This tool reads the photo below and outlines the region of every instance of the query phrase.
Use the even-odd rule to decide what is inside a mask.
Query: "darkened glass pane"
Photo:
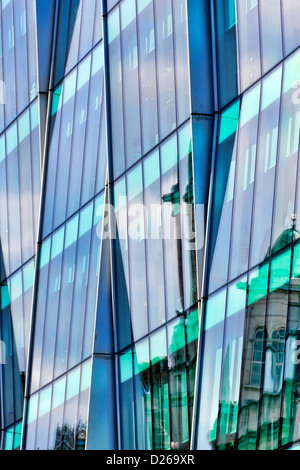
[[[215,0],[217,39],[218,53],[217,58],[220,101],[221,108],[238,95],[238,74],[237,51],[237,40],[235,0]]]
[[[216,161],[216,166],[214,180],[213,209],[209,260],[210,264],[209,279],[209,291],[211,292],[226,283],[228,276],[228,270],[230,239],[231,231],[232,210],[235,178],[237,143],[236,135],[239,119],[240,105],[239,100],[221,114]]]

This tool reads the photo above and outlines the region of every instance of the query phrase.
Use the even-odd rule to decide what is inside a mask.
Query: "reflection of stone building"
[[[283,397],[282,391],[284,386],[285,402],[293,402],[293,408],[288,415],[298,414],[293,385],[297,369],[292,363],[292,340],[299,336],[300,316],[300,278],[295,278],[284,282],[284,271],[286,266],[280,267],[271,274],[273,276],[267,297],[268,271],[265,264],[259,268],[257,277],[253,278],[248,286],[249,292],[254,291],[257,298],[253,303],[249,303],[247,311],[247,322],[242,371],[242,382],[239,421],[239,449],[248,444],[255,446],[258,430],[259,436],[260,448],[272,449],[277,447],[282,413]],[[299,239],[299,233],[291,229],[284,232],[274,245],[271,255],[275,255],[290,243]],[[287,334],[287,325],[288,313],[290,320]],[[277,287],[272,289],[272,284]]]
[[[58,450],[85,450],[86,434],[86,424],[79,422],[77,426],[72,428],[67,424],[61,427],[58,427],[56,433],[55,445],[53,450],[57,451]]]
[[[229,375],[230,367],[225,367],[230,361],[230,353],[227,349],[223,377],[223,400],[219,407],[218,417],[210,432],[210,446],[216,450],[216,438],[219,429],[226,440],[221,447],[226,449],[253,450],[259,445],[260,450],[276,449],[281,438],[281,446],[300,438],[300,366],[292,359],[297,349],[293,343],[300,340],[300,278],[291,276],[291,245],[300,239],[300,234],[293,227],[282,234],[268,253],[265,260],[259,267],[256,273],[251,276],[249,281],[238,284],[238,289],[247,290],[248,298],[245,329],[243,340],[243,354],[241,360],[241,382],[238,394],[239,402],[231,402],[226,389],[232,387]],[[299,263],[297,252],[295,248],[294,253],[293,266]],[[236,346],[232,343],[230,347],[234,350]],[[271,268],[268,260],[271,255]]]

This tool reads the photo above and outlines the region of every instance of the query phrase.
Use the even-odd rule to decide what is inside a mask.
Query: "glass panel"
[[[222,360],[224,325],[226,302],[226,290],[222,290],[221,292],[209,297],[206,308],[203,357],[202,373],[200,393],[200,405],[198,418],[197,439],[197,448],[200,450],[216,450],[216,445],[217,431],[219,412],[219,400],[221,381]]]
[[[182,249],[182,265],[184,292],[184,308],[188,309],[197,302],[197,286],[196,263],[196,245],[194,199],[193,155],[192,154],[191,129],[190,123],[189,123],[181,129],[178,134],[179,157],[180,187],[180,197],[181,227]],[[199,232],[199,238],[202,236]]]
[[[51,407],[52,389],[52,385],[40,392],[39,401],[39,406],[37,423],[36,434],[35,450],[48,450],[48,442],[49,424]]]
[[[123,83],[123,108],[124,114],[125,136],[126,164],[128,168],[137,161],[141,154],[140,113],[139,93],[138,60],[138,51],[136,23],[136,9],[135,0],[123,0],[120,5],[121,19],[121,40],[122,48],[121,53],[122,61]]]
[[[61,431],[63,424],[63,415],[65,398],[66,384],[66,376],[61,379],[55,382],[53,386],[52,406],[50,423],[49,432],[49,444],[48,446],[50,450],[55,449],[58,443],[57,438]]]
[[[236,18],[235,0],[215,0],[216,23],[217,33],[217,41],[218,51],[217,61],[219,82],[220,104],[221,108],[238,95],[238,76],[237,53],[237,41]]]
[[[237,159],[237,166],[235,180],[234,205],[233,208],[233,222],[231,238],[231,248],[230,279],[237,277],[248,269],[249,248],[251,228],[251,214],[253,199],[256,162],[257,143],[258,121],[260,97],[260,86],[257,86],[244,95],[242,104],[238,142]]]
[[[219,134],[216,161],[215,180],[214,185],[212,225],[210,247],[210,257],[209,262],[210,266],[209,285],[209,291],[211,292],[226,283],[228,277],[229,249],[230,245],[232,212],[234,188],[236,165],[237,139],[236,135],[239,119],[240,105],[239,100],[221,114]]]
[[[142,0],[137,1],[138,14],[137,19],[138,23],[139,41],[139,55],[141,106],[141,118],[143,137],[143,152],[144,154],[158,143],[159,139],[158,132],[157,90],[155,56],[156,46],[153,5],[152,0],[145,2]]]
[[[278,448],[279,444],[281,407],[283,393],[282,391],[284,372],[284,361],[286,346],[285,342],[286,338],[287,320],[289,301],[289,287],[291,268],[291,250],[288,251],[275,258],[271,265],[270,291],[268,302],[265,355],[265,365],[263,387],[263,393],[261,413],[261,428],[259,446],[259,450],[272,450]]]
[[[299,45],[299,24],[297,20],[299,6],[295,1],[291,0],[283,0],[282,4],[284,23],[284,33],[285,53],[286,56],[289,53]]]
[[[136,416],[137,434],[137,448],[140,450],[151,450],[153,445],[152,428],[152,412],[151,389],[151,379],[149,353],[149,341],[146,340],[136,344],[134,351],[135,395]]]
[[[120,356],[120,390],[121,412],[121,426],[122,430],[121,434],[122,438],[122,450],[134,450],[136,447],[135,438],[136,440],[135,421],[134,394],[133,387],[133,360],[132,351],[131,349]]]
[[[261,75],[260,47],[259,38],[259,15],[258,0],[237,0],[238,22],[239,52],[239,65],[241,90],[243,91],[257,80]]]
[[[174,35],[175,70],[176,74],[176,96],[177,120],[178,124],[182,122],[189,117],[190,112],[189,105],[189,74],[188,53],[187,10],[186,2],[183,0],[173,0],[173,13]]]
[[[187,379],[186,358],[185,323],[184,319],[179,319],[168,326],[169,370],[170,397],[171,419],[172,424],[171,433],[172,449],[189,449],[189,420]]]
[[[293,216],[295,212],[295,194],[299,145],[300,117],[300,102],[294,99],[294,93],[293,84],[298,80],[300,71],[300,54],[298,53],[285,62],[281,117],[280,135],[279,152],[277,174],[277,180],[275,192],[275,211],[273,225],[273,235],[272,244],[278,246],[285,245],[290,242],[287,240],[292,237]]]
[[[29,399],[28,404],[28,414],[26,426],[27,426],[26,445],[26,450],[35,450],[36,425],[37,415],[38,412],[39,394],[36,394]]]
[[[262,66],[263,72],[268,70],[282,59],[282,47],[281,14],[281,4],[280,0],[260,0],[260,8],[259,12],[261,27],[262,60]]]
[[[144,180],[144,202],[147,210],[145,223],[146,223],[145,229],[146,235],[147,264],[148,304],[148,314],[151,331],[165,322],[165,294],[164,283],[163,250],[162,234],[161,215],[161,192],[160,169],[159,152],[157,151],[145,159],[143,164]]]
[[[147,304],[146,279],[145,242],[145,225],[144,218],[143,193],[142,166],[138,165],[135,169],[128,173],[127,179],[128,197],[128,239],[129,251],[131,298],[131,315],[134,341],[148,333]]]
[[[186,321],[186,327],[187,349],[187,362],[189,390],[189,398],[188,396],[189,404],[189,411],[190,423],[192,423],[194,412],[194,395],[195,389],[196,367],[196,363],[198,355],[198,349],[199,327],[199,313],[198,308],[191,310],[188,315]]]
[[[115,253],[116,263],[115,267],[116,273],[116,294],[118,313],[118,320],[117,323],[119,348],[121,349],[127,346],[131,343],[132,333],[130,310],[129,264],[128,255],[128,241],[127,200],[126,183],[125,178],[121,178],[118,182],[114,184],[114,205],[116,222]],[[123,312],[121,317],[119,312]]]
[[[114,176],[115,178],[121,174],[125,169],[125,157],[124,134],[123,107],[122,103],[123,99],[122,69],[121,56],[120,25],[120,19],[119,8],[116,8],[108,17],[108,37],[110,64],[110,86],[113,91],[111,95],[111,111],[112,133],[112,147],[114,167]]]
[[[158,93],[160,132],[162,138],[167,135],[176,128],[175,88],[174,65],[173,25],[172,6],[171,0],[154,0],[156,28],[156,40],[157,62],[158,84]]]
[[[161,146],[161,159],[162,197],[162,226],[164,242],[165,278],[165,291],[167,299],[167,318],[173,318],[177,311],[182,312],[184,308],[183,291],[182,249],[181,241],[180,200],[179,175],[178,162],[177,140],[176,136],[174,136]]]
[[[262,376],[264,360],[264,349],[266,312],[269,270],[269,265],[265,264],[250,273],[248,283],[248,304],[246,316],[246,324],[243,361],[242,366],[242,384],[240,402],[239,426],[238,437],[238,450],[256,450],[259,421],[259,410]]]
[[[270,254],[271,232],[274,190],[277,155],[279,118],[282,68],[280,67],[264,79],[262,87],[262,95],[260,119],[260,125],[257,150],[257,162],[255,188],[253,207],[252,232],[251,252],[250,261],[251,266],[255,265],[264,260],[266,256]]]
[[[228,296],[226,326],[223,359],[223,371],[219,424],[218,449],[223,450],[234,449],[237,432],[241,371],[243,347],[247,283],[247,277],[228,287]]]
[[[166,333],[165,328],[157,333],[150,337],[150,358],[151,362],[152,384],[153,396],[152,394],[153,418],[154,433],[153,438],[153,446],[155,450],[169,450],[171,447],[170,424],[169,392],[168,379],[168,361],[167,354]]]
[[[297,300],[297,288],[300,274],[299,269],[300,253],[298,244],[294,249],[293,258],[293,267],[292,278],[290,284],[289,321],[286,342],[286,352],[285,361],[283,405],[282,418],[282,445],[286,445],[294,441],[299,440],[300,436],[299,407],[299,402],[297,398],[299,386],[299,347],[300,343],[299,318],[299,304]]]
[[[104,189],[106,174],[106,146],[103,91],[103,48],[101,43],[93,52],[85,58],[54,92],[52,104],[51,137],[49,145],[48,166],[44,224],[44,236],[48,235],[50,232],[72,215],[98,193]]]

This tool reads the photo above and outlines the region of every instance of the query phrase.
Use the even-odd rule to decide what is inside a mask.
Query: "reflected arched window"
[[[285,342],[286,330],[282,328],[273,332],[272,337],[273,362],[273,369],[274,387],[274,391],[279,391],[281,384],[283,370],[284,358],[285,346]]]
[[[256,386],[260,386],[261,381],[262,367],[263,356],[264,340],[264,329],[261,328],[256,331],[254,339],[252,363],[250,384]]]

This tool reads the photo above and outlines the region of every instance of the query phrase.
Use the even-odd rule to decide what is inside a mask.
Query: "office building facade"
[[[298,383],[300,244],[299,218],[300,44],[296,1],[285,0],[1,0],[0,26],[0,168],[1,314],[0,318],[1,374],[1,449],[6,450],[168,450],[209,449],[228,450],[296,448],[300,438]]]

